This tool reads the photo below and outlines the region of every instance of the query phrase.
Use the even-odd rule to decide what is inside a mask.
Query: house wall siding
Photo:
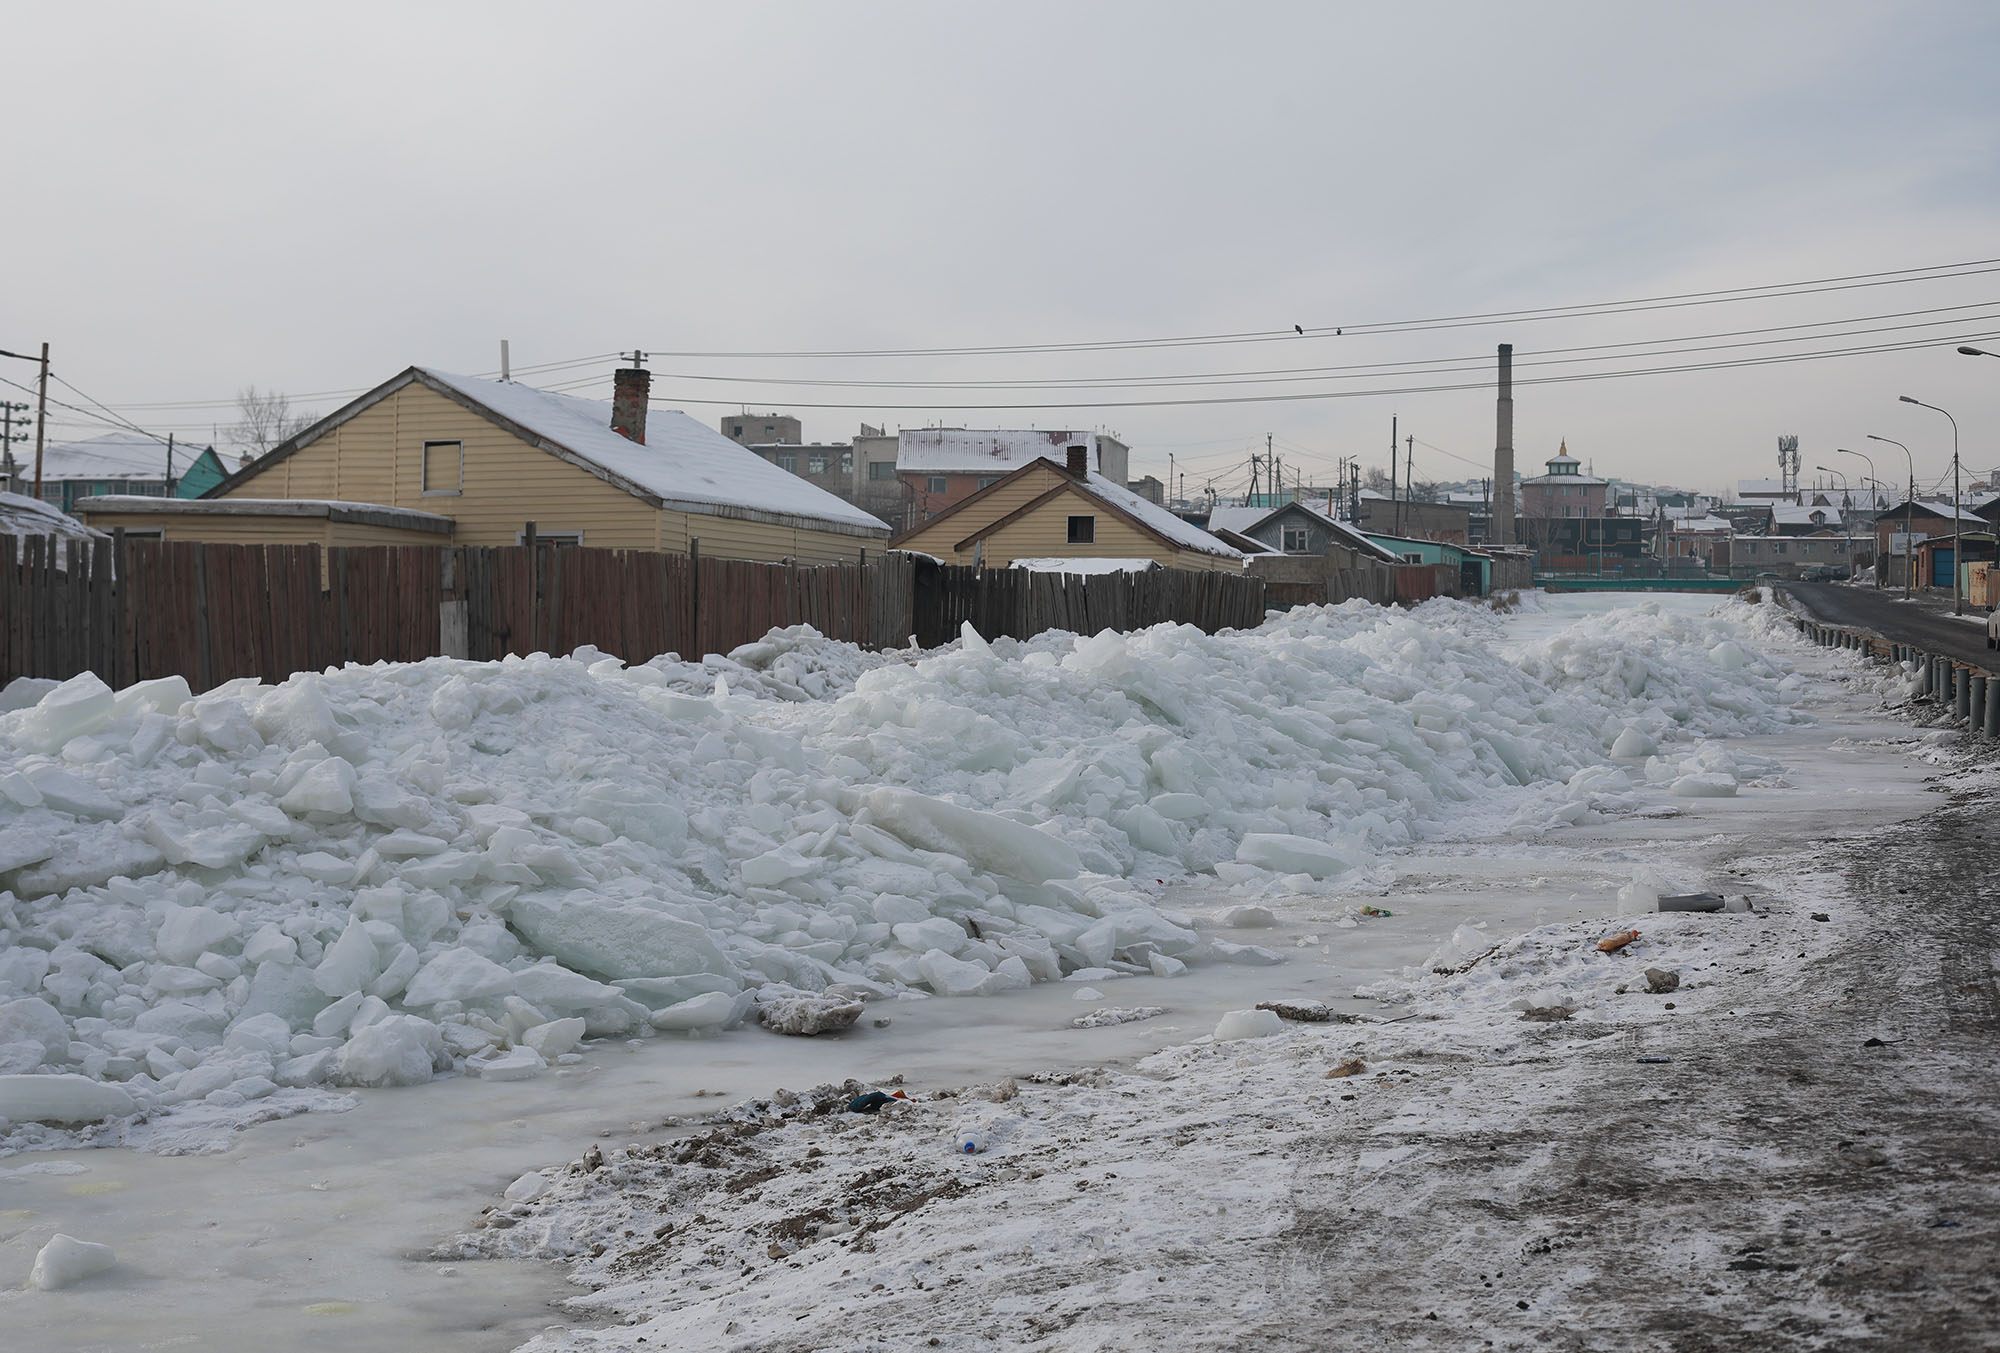
[[[323,517],[231,516],[175,516],[137,512],[87,512],[87,523],[100,530],[160,531],[163,541],[224,544],[406,545],[440,546],[448,539],[434,532],[349,522],[335,522]]]
[[[1122,520],[1096,500],[1080,493],[1065,494],[960,551],[956,544],[1048,493],[1050,489],[1069,482],[1064,470],[1037,466],[1011,483],[995,486],[979,503],[946,519],[924,527],[899,542],[899,547],[935,556],[956,564],[971,564],[977,556],[987,566],[1005,567],[1016,558],[1072,557],[1083,558],[1147,558],[1172,568],[1241,572],[1241,560],[1175,548]],[[1093,515],[1097,520],[1091,545],[1072,545],[1067,538],[1068,518],[1073,515]]]

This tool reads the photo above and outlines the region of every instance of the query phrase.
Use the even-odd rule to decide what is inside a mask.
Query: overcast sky
[[[1491,473],[1494,344],[1513,342],[1524,378],[1914,342],[1913,350],[1517,388],[1517,460],[1532,474],[1562,440],[1600,474],[1719,492],[1740,477],[1775,475],[1778,435],[1800,436],[1808,482],[1819,463],[1904,480],[1902,453],[1865,433],[1908,442],[1923,482],[1949,471],[1950,424],[1895,397],[1909,393],[1954,413],[1970,470],[2000,467],[2000,360],[1955,355],[1964,340],[2000,349],[2000,272],[1609,316],[1380,333],[1379,324],[1752,287],[2000,259],[2000,5],[1969,3],[1091,3],[340,4],[16,5],[8,17],[4,350],[52,343],[56,373],[141,426],[205,440],[241,386],[279,389],[321,413],[411,364],[491,372],[506,337],[520,378],[607,398],[614,351],[652,351],[656,398],[711,423],[740,406],[799,412],[811,439],[849,438],[860,424],[1112,428],[1134,447],[1133,469],[1239,491],[1266,436],[1306,482],[1329,483],[1342,456],[1386,467],[1392,414],[1414,438],[1419,480]],[[1291,331],[1359,329],[1254,343],[958,356],[703,356],[1040,345]],[[1275,383],[1089,386],[1114,377],[1180,378],[1299,368],[1348,368]],[[1346,397],[1142,406],[1127,402],[1333,393]],[[105,430],[63,410],[65,440]],[[0,376],[30,382],[33,366],[0,360]]]

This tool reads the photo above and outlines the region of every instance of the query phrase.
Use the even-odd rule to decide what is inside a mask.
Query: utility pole
[[[174,452],[174,446],[175,434],[170,431],[166,443],[166,468],[165,497],[170,498],[175,497]]]
[[[12,445],[16,442],[26,440],[27,431],[15,432],[12,427],[15,413],[25,413],[30,406],[25,403],[12,403],[0,401],[0,481],[4,481],[4,491],[15,492],[15,481],[18,476],[18,465],[12,454]]]
[[[1391,455],[1391,479],[1392,533],[1400,534],[1400,510],[1397,497],[1397,477],[1398,429],[1397,416],[1392,414],[1392,433],[1390,445]]]
[[[47,391],[49,375],[49,344],[45,341],[41,346],[37,417],[35,439],[35,474],[34,497],[39,500],[43,490],[43,456],[45,440]]]
[[[1413,435],[1408,435],[1406,439],[1404,470],[1406,482],[1406,498],[1413,492]],[[1399,507],[1397,519],[1398,533],[1401,534],[1401,511]]]

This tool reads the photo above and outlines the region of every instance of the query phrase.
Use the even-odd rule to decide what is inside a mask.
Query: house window
[[[896,468],[894,462],[888,461],[874,461],[868,463],[868,478],[872,481],[881,481],[894,479],[896,475]]]
[[[1067,544],[1087,544],[1094,543],[1094,533],[1095,519],[1094,515],[1072,515],[1067,518]]]
[[[1419,552],[1402,553],[1402,561],[1409,564],[1420,564],[1424,563],[1424,556]]]
[[[1308,528],[1286,526],[1283,530],[1283,550],[1288,553],[1304,553],[1310,549]]]
[[[810,454],[808,458],[808,473],[815,476],[826,474],[828,467],[828,457],[824,454]]]
[[[928,476],[927,481],[927,492],[931,494],[942,494],[948,491],[948,479],[944,476]]]
[[[584,542],[583,531],[557,531],[543,530],[538,527],[536,533],[536,542],[537,546],[580,547]],[[524,531],[516,533],[516,545],[523,545],[527,543]]]
[[[981,476],[978,481],[978,488],[984,489],[998,482],[999,476]]]
[[[462,490],[463,449],[461,441],[425,441],[422,448],[421,491],[422,496],[457,496]]]
[[[1788,546],[1787,542],[1781,541],[1774,543],[1772,547],[1774,555],[1783,555],[1787,553]]]
[[[780,453],[775,458],[778,467],[790,473],[797,473],[797,458],[795,454],[789,453]]]
[[[840,458],[840,472],[844,474],[851,474],[853,467],[853,456],[851,451],[842,451]]]

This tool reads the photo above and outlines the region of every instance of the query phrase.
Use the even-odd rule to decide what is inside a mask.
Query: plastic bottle
[[[987,1144],[984,1135],[977,1130],[967,1129],[958,1133],[956,1139],[956,1150],[962,1154],[978,1154],[985,1152]]]

